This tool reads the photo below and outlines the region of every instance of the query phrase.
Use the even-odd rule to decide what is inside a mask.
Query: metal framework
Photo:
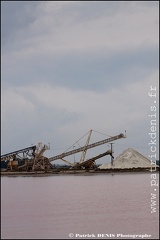
[[[96,160],[110,154],[113,160],[113,158],[112,143],[111,145],[111,149],[104,153],[98,155],[94,157],[87,160],[85,160],[86,152],[87,150],[101,145],[107,143],[126,137],[126,135],[122,134],[122,133],[118,135],[90,144],[89,143],[91,136],[92,130],[90,130],[85,146],[57,155],[50,158],[47,158],[43,155],[46,150],[50,149],[50,146],[46,145],[42,145],[42,143],[38,143],[37,147],[36,145],[18,150],[18,151],[11,152],[7,154],[2,155],[1,157],[1,161],[9,161],[8,165],[8,169],[10,170],[14,170],[15,169],[21,171],[48,171],[53,169],[54,168],[51,162],[60,159],[65,162],[69,164],[73,169],[89,168],[93,167]],[[63,158],[65,157],[79,152],[82,152],[81,158],[79,162],[73,164]],[[23,160],[23,164],[19,166],[17,159],[20,158]]]
[[[85,147],[85,151],[91,148],[102,145],[103,144],[111,142],[117,140],[121,138],[125,138],[124,134],[121,133],[121,134],[111,137],[107,139],[102,140],[88,145],[86,146]],[[65,157],[79,152],[84,151],[84,147],[79,147],[81,148],[76,149],[66,152],[63,153],[53,157],[49,158],[50,163],[51,162],[56,160],[61,159]]]
[[[20,156],[20,154],[24,154],[23,155],[23,158],[26,156],[32,157],[32,159],[35,155],[36,145],[33,146],[25,148],[12,152],[5,154],[1,156],[1,161],[5,161],[9,160],[9,161],[13,160],[17,157],[18,157],[22,158],[22,156]]]
[[[96,160],[105,156],[108,155],[112,156],[112,152],[113,151],[109,150],[92,158],[85,161],[81,162],[78,163],[73,166],[74,170],[76,168],[80,169],[83,168],[88,169],[92,167],[94,168],[95,164],[95,160]]]

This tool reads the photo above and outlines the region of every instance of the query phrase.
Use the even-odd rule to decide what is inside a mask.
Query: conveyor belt
[[[17,155],[21,153],[26,153],[30,151],[31,150],[34,152],[36,149],[36,145],[33,146],[25,148],[15,151],[2,155],[1,156],[1,161],[3,161],[7,160],[13,156]]]
[[[79,149],[72,150],[68,152],[63,153],[53,157],[49,158],[49,160],[50,162],[58,159],[61,159],[67,156],[83,151],[87,149],[89,149],[103,144],[113,141],[117,140],[121,138],[125,138],[125,137],[121,132],[121,134],[111,137],[107,139],[102,140],[98,142],[87,145],[88,146],[77,148]]]

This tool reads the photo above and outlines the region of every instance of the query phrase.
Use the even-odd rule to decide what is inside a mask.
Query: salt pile
[[[104,164],[98,167],[101,169],[116,168],[122,168],[120,169],[127,168],[151,168],[151,161],[142,155],[138,152],[133,149],[129,148],[128,149],[124,151],[114,160],[113,161],[113,166],[111,166],[111,163]]]

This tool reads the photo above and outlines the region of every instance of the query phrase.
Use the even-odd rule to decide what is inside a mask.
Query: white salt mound
[[[151,168],[151,161],[142,155],[138,152],[133,149],[129,148],[128,149],[124,151],[114,160],[113,161],[113,166],[111,166],[111,163],[104,164],[98,167],[101,169],[116,168],[122,168],[120,169],[127,168]]]

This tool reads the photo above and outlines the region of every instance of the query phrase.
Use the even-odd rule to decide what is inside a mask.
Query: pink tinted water
[[[85,234],[88,236],[92,234],[89,238],[97,238],[98,234],[112,234],[112,238],[107,235],[102,235],[101,239],[108,238],[112,239],[116,238],[117,234],[130,235],[137,234],[143,234],[151,235],[150,239],[158,239],[159,234],[158,227],[158,200],[158,187],[151,186],[151,173],[126,174],[122,173],[120,174],[70,175],[59,175],[44,177],[1,177],[1,239],[8,239],[68,239],[71,232],[75,237],[80,238],[79,236]],[[151,214],[151,193],[156,193],[156,212]],[[158,174],[156,174],[156,180],[158,183]]]

